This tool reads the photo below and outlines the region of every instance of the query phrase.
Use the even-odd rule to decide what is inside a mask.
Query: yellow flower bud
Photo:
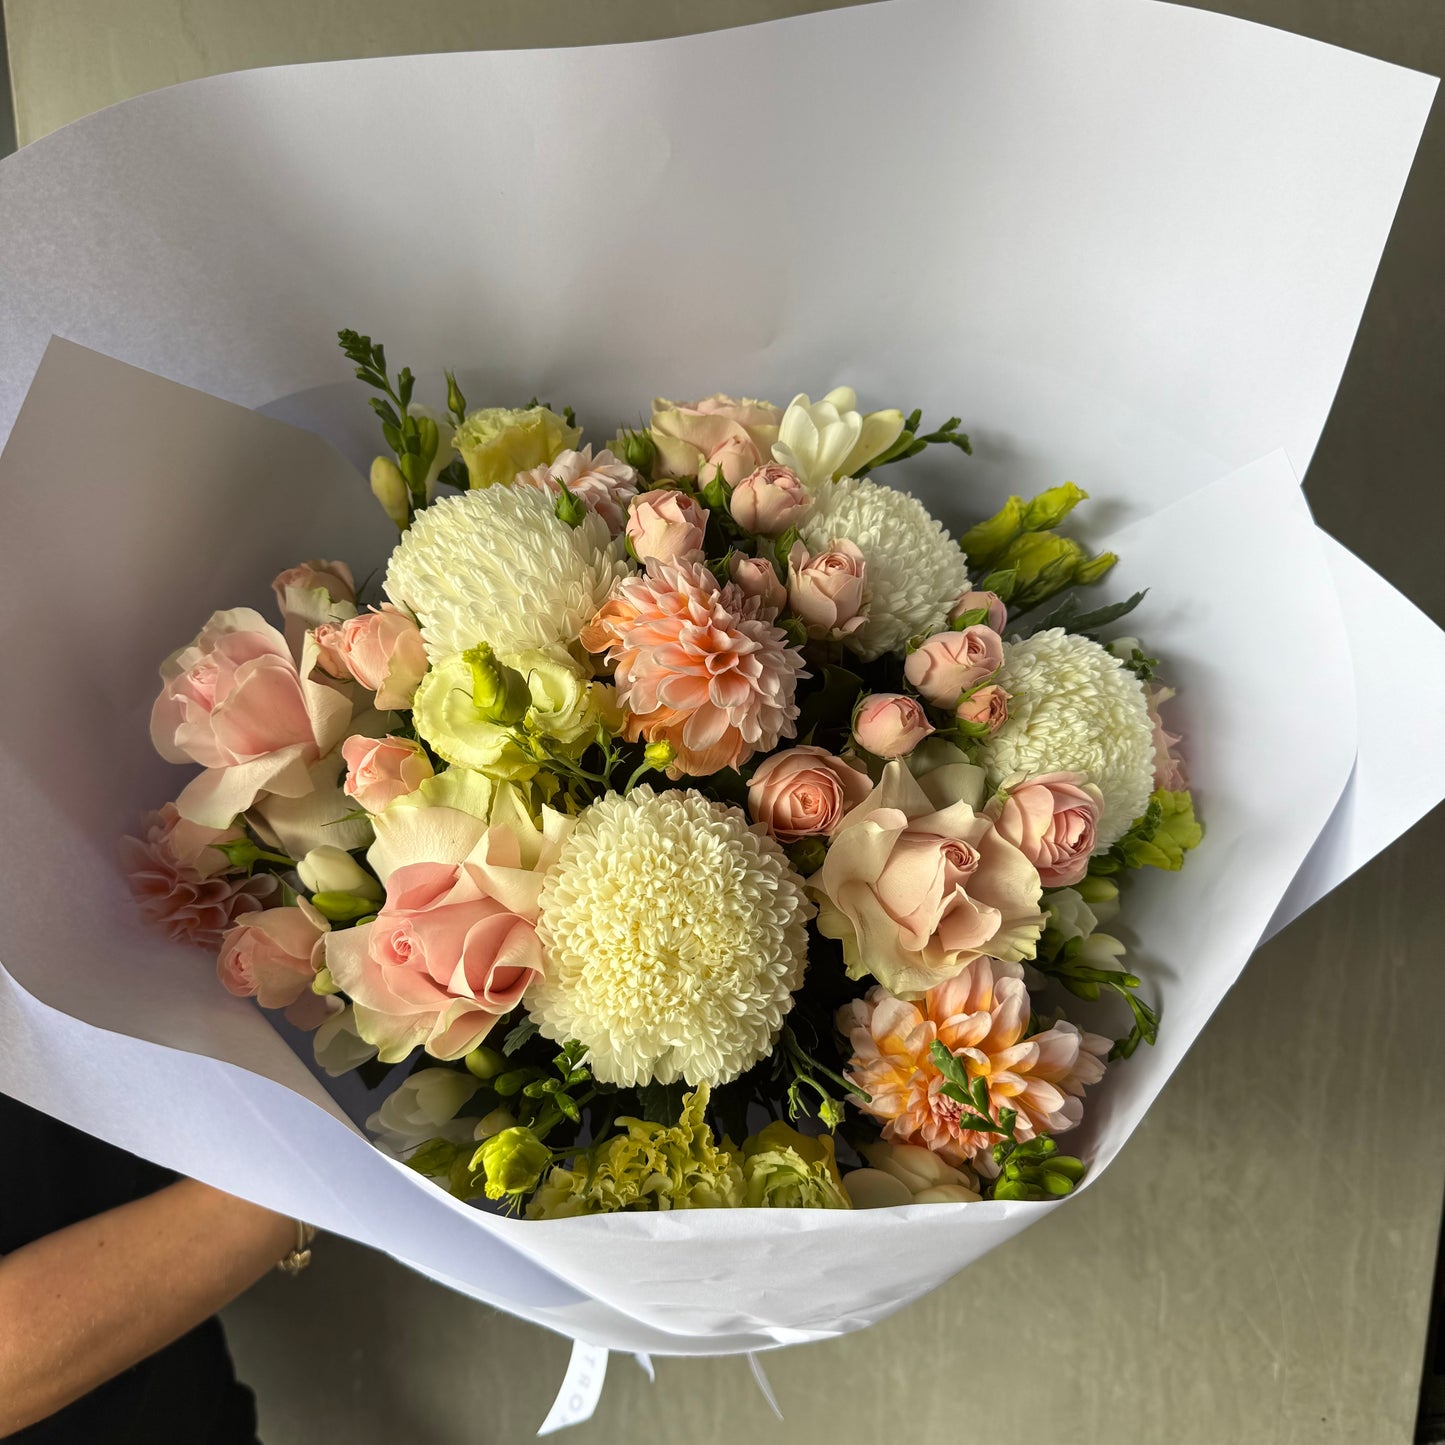
[[[472,1168],[480,1166],[486,1177],[485,1192],[487,1197],[494,1200],[526,1194],[535,1189],[552,1158],[551,1150],[526,1127],[514,1126],[487,1138],[473,1155]]]
[[[405,531],[410,519],[409,491],[405,480],[395,462],[387,456],[378,456],[372,463],[370,478],[371,489],[388,516],[399,529]]]

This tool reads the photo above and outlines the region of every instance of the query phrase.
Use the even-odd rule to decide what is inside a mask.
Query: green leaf
[[[1067,632],[1086,635],[1133,612],[1148,594],[1146,589],[1134,594],[1126,600],[1086,612],[1078,612],[1078,597],[1072,594],[1030,628],[1032,633],[1060,627]]]
[[[643,1118],[646,1122],[671,1126],[676,1124],[681,1114],[683,1095],[687,1086],[680,1081],[670,1084],[652,1082],[638,1087],[636,1091]]]
[[[538,1026],[530,1016],[524,1016],[506,1035],[503,1042],[502,1051],[504,1055],[510,1056],[517,1052],[521,1047],[539,1032]]]
[[[447,1174],[459,1155],[470,1150],[440,1138],[436,1138],[423,1143],[404,1160],[408,1167],[428,1177],[437,1177]]]

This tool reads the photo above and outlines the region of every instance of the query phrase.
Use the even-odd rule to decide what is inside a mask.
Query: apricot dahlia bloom
[[[580,637],[584,646],[615,664],[618,701],[626,710],[625,738],[670,742],[677,753],[670,776],[706,776],[727,767],[736,767],[794,734],[798,708],[793,698],[804,661],[771,620],[774,611],[733,583],[720,584],[703,562],[653,564],[646,574],[623,579]]]
[[[906,1003],[879,987],[840,1009],[836,1021],[854,1049],[846,1076],[872,1099],[858,1107],[883,1122],[882,1138],[927,1146],[955,1166],[968,1161],[986,1175],[998,1172],[988,1149],[999,1136],[960,1128],[961,1106],[941,1093],[945,1081],[931,1057],[931,1044],[940,1039],[973,1079],[985,1079],[994,1120],[1002,1107],[1018,1111],[1014,1135],[1022,1142],[1042,1133],[1057,1135],[1080,1123],[1084,1088],[1103,1077],[1110,1041],[1064,1021],[1026,1038],[1032,1008],[1020,966],[985,957],[971,962],[955,977],[929,991],[919,1003]]]

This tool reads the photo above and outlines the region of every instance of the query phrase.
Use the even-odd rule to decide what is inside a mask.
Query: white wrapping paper
[[[1153,587],[1133,625],[1168,659],[1209,835],[1181,875],[1139,880],[1126,913],[1139,970],[1163,1005],[1162,1036],[1094,1090],[1078,1144],[1101,1170],[1127,1137],[1259,940],[1365,860],[1445,794],[1428,757],[1400,778],[1389,760],[1439,713],[1445,638],[1377,577],[1314,529],[1296,483],[1318,439],[1433,92],[1432,80],[1281,34],[1143,0],[899,0],[749,30],[604,50],[412,58],[254,72],[162,91],[74,125],[0,165],[0,437],[0,647],[9,704],[0,715],[0,1089],[181,1171],[363,1241],[478,1297],[590,1343],[657,1353],[723,1353],[830,1336],[886,1316],[1056,1206],[994,1203],[851,1214],[744,1211],[524,1223],[471,1210],[371,1149],[257,1009],[226,996],[192,952],[159,943],[132,920],[113,861],[113,839],[182,780],[149,754],[145,726],[158,662],[220,605],[263,604],[270,575],[306,555],[348,555],[362,572],[385,553],[387,527],[342,453],[248,407],[309,426],[364,463],[371,418],[331,339],[341,324],[368,330],[423,376],[455,363],[474,402],[551,396],[605,435],[656,391],[774,394],[853,383],[866,403],[964,412],[978,455],[919,460],[896,476],[954,523],[1067,475],[1096,494],[1083,519],[1124,556],[1106,591]],[[1357,736],[1352,655],[1366,647],[1391,678],[1394,722]]]

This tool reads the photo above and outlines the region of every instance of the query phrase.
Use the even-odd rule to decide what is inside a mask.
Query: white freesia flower
[[[361,1038],[356,1026],[353,1008],[346,1006],[323,1021],[312,1036],[313,1050],[317,1064],[331,1077],[337,1077],[353,1070],[376,1056],[377,1048]]]
[[[1055,628],[1005,645],[1005,662],[994,679],[1010,695],[1008,719],[983,745],[981,757],[995,782],[1014,774],[1035,775],[1060,771],[1083,772],[1102,792],[1106,803],[1097,828],[1097,853],[1111,848],[1145,810],[1154,785],[1154,732],[1142,682],[1105,648],[1087,638]]]
[[[844,1175],[843,1183],[856,1208],[865,1209],[915,1204],[977,1202],[981,1198],[973,1172],[953,1167],[931,1150],[919,1145],[881,1140],[862,1147],[869,1166]]]
[[[379,883],[344,850],[333,845],[321,845],[310,850],[299,862],[297,871],[303,885],[312,893],[346,893],[378,902],[385,896]]]
[[[1050,916],[1048,926],[1050,930],[1058,932],[1065,942],[1077,938],[1086,939],[1093,933],[1098,921],[1092,909],[1077,891],[1071,888],[1065,888],[1045,894],[1043,902]]]
[[[399,1156],[434,1138],[442,1138],[457,1144],[472,1141],[476,1122],[473,1118],[458,1119],[457,1115],[480,1087],[479,1080],[460,1069],[426,1068],[411,1074],[366,1121],[366,1129],[385,1150]]]
[[[941,630],[956,599],[970,587],[966,559],[957,542],[914,496],[868,478],[846,478],[817,488],[811,512],[799,528],[800,538],[812,554],[827,551],[838,539],[854,543],[866,560],[865,624],[843,640],[845,645],[866,660],[903,648],[911,637]]]
[[[895,409],[862,415],[856,410],[856,395],[850,387],[837,387],[815,404],[805,393],[795,397],[783,415],[778,438],[772,449],[774,459],[794,472],[811,489],[861,468],[892,445],[902,431],[903,415]]]

